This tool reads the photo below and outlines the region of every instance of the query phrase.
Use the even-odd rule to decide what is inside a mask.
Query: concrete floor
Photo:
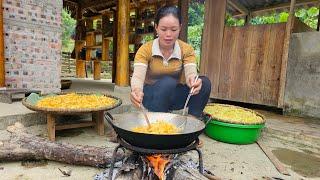
[[[256,144],[246,145],[235,145],[218,142],[209,138],[204,134],[199,137],[204,143],[202,150],[204,157],[205,168],[212,171],[216,175],[224,179],[266,179],[271,178],[294,179],[320,179],[320,121],[312,119],[300,118],[279,115],[271,112],[261,111],[267,118],[266,128],[263,131],[260,141],[264,143],[278,158],[288,169],[292,176],[285,176],[280,174]],[[61,163],[48,161],[46,165],[33,167],[26,167],[21,165],[21,162],[1,163],[0,168],[1,179],[65,179],[57,168],[65,170],[72,170],[72,175],[67,179],[92,179],[95,174],[103,171],[103,169],[69,165]],[[6,126],[18,121],[25,125],[30,133],[37,135],[46,136],[46,129],[44,116],[26,109],[21,103],[17,102],[11,105],[0,103],[0,138],[5,136],[1,135],[7,133],[5,130]],[[89,80],[73,80],[73,84],[67,92],[75,91],[88,92],[105,92],[120,97],[123,101],[123,105],[112,111],[114,115],[135,109],[130,106],[129,95],[129,88],[123,88],[115,87],[108,82],[101,82]],[[106,136],[97,136],[95,132],[89,128],[84,128],[64,131],[57,135],[57,142],[67,142],[86,145],[101,146],[112,149],[116,144],[109,142]]]

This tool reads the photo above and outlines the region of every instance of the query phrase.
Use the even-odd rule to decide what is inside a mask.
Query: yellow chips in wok
[[[132,129],[135,132],[151,134],[175,134],[179,133],[180,129],[173,124],[162,120],[159,120],[154,123],[151,123],[151,127],[150,129],[147,125],[141,126],[136,127]]]
[[[116,99],[108,97],[101,95],[97,95],[93,94],[89,95],[85,94],[69,93],[69,94],[53,96],[46,97],[38,101],[36,105],[37,107],[48,108],[60,108],[73,109],[92,108],[96,108],[108,106],[113,105],[117,102]]]

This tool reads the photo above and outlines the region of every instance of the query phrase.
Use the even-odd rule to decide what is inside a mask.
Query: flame
[[[161,155],[152,155],[154,156],[149,156],[145,157],[149,160],[149,162],[151,165],[153,169],[155,174],[157,175],[160,180],[164,180],[165,175],[164,174],[165,167],[170,161],[168,159]]]

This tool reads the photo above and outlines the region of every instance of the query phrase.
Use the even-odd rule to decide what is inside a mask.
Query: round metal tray
[[[76,109],[58,108],[46,108],[38,107],[26,101],[27,97],[22,100],[22,104],[31,110],[45,113],[56,114],[77,114],[94,112],[101,111],[107,111],[115,108],[121,105],[122,104],[122,100],[120,98],[110,95],[106,94],[102,94],[105,96],[116,99],[117,102],[113,105],[105,106],[97,108],[86,108]],[[85,94],[89,95],[94,93],[76,93],[79,94]],[[65,94],[64,92],[63,94]]]

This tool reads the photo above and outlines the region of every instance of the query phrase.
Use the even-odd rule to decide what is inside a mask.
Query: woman
[[[197,74],[195,53],[192,47],[186,43],[178,39],[181,28],[181,16],[179,11],[176,7],[170,6],[159,8],[155,18],[155,28],[158,38],[141,46],[136,54],[134,62],[134,70],[131,82],[131,101],[136,107],[140,107],[142,103],[148,110],[158,112],[169,112],[167,111],[182,109],[191,88],[194,87],[193,96],[191,96],[188,106],[190,108],[188,113],[196,117],[200,117],[209,97],[211,89],[211,83],[207,77],[201,76],[195,81]]]

